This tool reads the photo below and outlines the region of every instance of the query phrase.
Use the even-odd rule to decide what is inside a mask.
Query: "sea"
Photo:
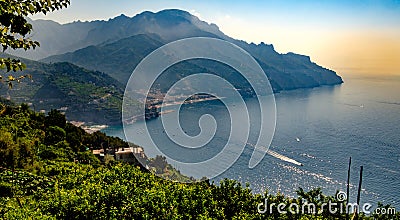
[[[338,191],[346,192],[349,158],[352,157],[349,201],[355,203],[360,176],[360,167],[363,166],[361,198],[361,204],[366,203],[376,204],[380,202],[384,204],[390,204],[400,211],[400,76],[364,75],[347,74],[343,76],[345,82],[341,85],[286,91],[275,94],[276,110],[277,115],[275,132],[269,149],[278,154],[267,154],[257,166],[251,169],[248,165],[254,149],[247,145],[235,163],[227,170],[211,180],[217,183],[224,178],[235,179],[244,184],[248,183],[254,193],[267,193],[275,194],[279,192],[287,196],[296,197],[296,190],[300,187],[306,190],[321,188],[324,194],[333,195]],[[208,146],[209,152],[215,154],[219,152],[226,142],[229,135],[229,115],[223,104],[217,101],[209,101],[185,105],[180,110],[180,122],[183,129],[189,135],[197,135],[200,131],[198,119],[204,114],[211,114],[216,120],[218,126],[216,134]],[[179,157],[180,151],[168,138],[163,130],[161,119],[157,118],[146,122],[138,122],[125,127],[130,131],[139,134],[144,131],[139,129],[141,123],[146,123],[152,137],[160,143],[173,154]],[[122,126],[112,126],[102,130],[107,134],[125,139],[124,131]],[[247,98],[245,102],[250,113],[258,109],[257,98]],[[143,146],[146,154],[151,157],[155,157],[155,153]],[[199,160],[198,156],[194,155],[184,160],[191,161]],[[140,135],[136,135],[135,144],[141,144]],[[175,165],[184,175],[185,168]],[[255,113],[252,119],[256,121],[259,116]]]

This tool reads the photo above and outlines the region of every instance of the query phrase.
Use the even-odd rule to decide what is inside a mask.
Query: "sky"
[[[343,75],[350,74],[361,74],[400,75],[400,0],[357,0],[349,1],[341,0],[331,1],[321,0],[317,1],[297,0],[276,1],[262,0],[203,0],[199,1],[185,0],[89,0],[71,0],[71,5],[66,9],[51,13],[45,16],[40,14],[32,17],[34,19],[47,19],[56,21],[60,23],[67,23],[78,20],[84,21],[99,20],[105,20],[123,14],[131,17],[143,11],[157,11],[174,8],[185,10],[197,16],[204,21],[218,25],[221,31],[234,38],[256,43],[263,42],[274,45],[275,50],[280,53],[293,52],[310,56],[312,61],[327,68],[332,69]]]

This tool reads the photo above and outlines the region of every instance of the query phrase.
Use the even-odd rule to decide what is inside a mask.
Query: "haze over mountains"
[[[277,53],[272,46],[263,43],[256,45],[233,39],[221,32],[216,25],[205,22],[185,11],[171,9],[155,13],[146,11],[132,18],[122,15],[107,21],[78,22],[62,25],[47,21],[36,21],[32,24],[37,31],[33,37],[46,43],[46,47],[44,46],[30,54],[30,58],[39,59],[52,55],[59,54],[42,60],[48,62],[68,61],[88,68],[106,72],[111,75],[125,75],[115,78],[124,84],[137,63],[152,51],[165,43],[189,37],[214,37],[223,39],[236,44],[246,50],[257,59],[265,71],[275,83],[274,89],[278,90],[336,84],[343,82],[333,71],[322,68],[311,62],[309,57],[292,53],[284,54]],[[132,59],[127,59],[122,62],[128,62],[123,69],[115,56],[120,56],[124,58],[136,57]],[[148,37],[144,36],[133,39],[131,37],[139,34],[148,35]],[[73,52],[68,54],[65,52]]]
[[[41,42],[41,47],[31,51],[16,51],[12,54],[22,57],[47,63],[68,62],[92,71],[87,71],[99,74],[96,70],[105,73],[120,83],[114,83],[119,90],[123,91],[125,85],[135,67],[143,58],[156,49],[169,42],[189,37],[212,37],[226,40],[240,46],[251,54],[258,62],[269,78],[274,91],[317,87],[323,85],[333,85],[342,83],[342,79],[335,72],[322,67],[312,62],[309,57],[292,53],[280,54],[275,51],[273,46],[262,43],[257,45],[234,39],[222,33],[216,25],[205,22],[185,11],[171,9],[155,13],[146,11],[131,18],[123,15],[114,18],[107,21],[77,22],[62,25],[52,21],[41,20],[31,21],[34,29],[32,38]],[[225,66],[211,61],[193,60],[178,64],[165,72],[164,77],[159,79],[160,89],[165,90],[174,82],[185,76],[201,71],[211,72],[229,79],[237,87],[246,90],[248,86],[239,75],[234,73],[235,71]]]

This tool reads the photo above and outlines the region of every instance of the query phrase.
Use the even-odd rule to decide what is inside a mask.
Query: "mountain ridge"
[[[134,56],[144,58],[149,52],[169,42],[190,37],[211,37],[226,40],[237,45],[250,53],[259,63],[270,79],[275,92],[286,90],[301,88],[311,88],[323,85],[334,85],[343,83],[342,78],[333,71],[318,65],[310,60],[309,56],[297,54],[292,52],[281,54],[276,51],[273,45],[264,43],[256,44],[234,39],[226,35],[219,30],[218,26],[202,21],[188,12],[176,9],[172,9],[155,12],[145,11],[131,18],[124,15],[117,16],[106,21],[85,22],[88,25],[95,27],[87,31],[87,35],[84,40],[80,41],[82,45],[88,46],[69,52],[43,58],[41,61],[50,62],[57,62],[64,61],[71,62],[89,69],[99,70],[108,74],[125,85],[135,66],[139,60],[125,62],[132,62],[128,65],[114,60],[112,56],[108,56],[104,55],[104,51],[111,53],[118,52],[118,50],[110,51],[110,45],[120,44],[119,48],[125,46],[132,49],[131,44],[135,44],[135,41],[125,45],[121,42],[126,41],[133,36],[146,35],[159,43],[155,42],[145,41],[149,44],[146,49],[140,50],[131,49],[130,55],[124,54],[119,54],[119,56]],[[102,62],[95,63],[90,61],[91,56],[95,57],[102,55]],[[102,43],[89,45],[89,40]],[[84,50],[85,56],[79,56]],[[97,49],[90,54],[89,50]],[[121,65],[127,67],[121,70]],[[112,64],[111,60],[117,63]]]

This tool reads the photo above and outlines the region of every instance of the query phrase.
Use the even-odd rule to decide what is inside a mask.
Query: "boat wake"
[[[278,159],[294,164],[299,166],[303,166],[303,164],[293,159],[289,158],[274,151],[270,150],[268,150],[267,153],[268,154]]]
[[[295,160],[283,155],[271,150],[266,148],[263,146],[260,148],[255,150],[260,150],[265,152],[271,156],[272,156],[283,161],[288,162],[294,164],[298,166],[303,166],[303,164]],[[252,146],[254,149],[254,145],[250,143],[247,143],[247,145]]]

